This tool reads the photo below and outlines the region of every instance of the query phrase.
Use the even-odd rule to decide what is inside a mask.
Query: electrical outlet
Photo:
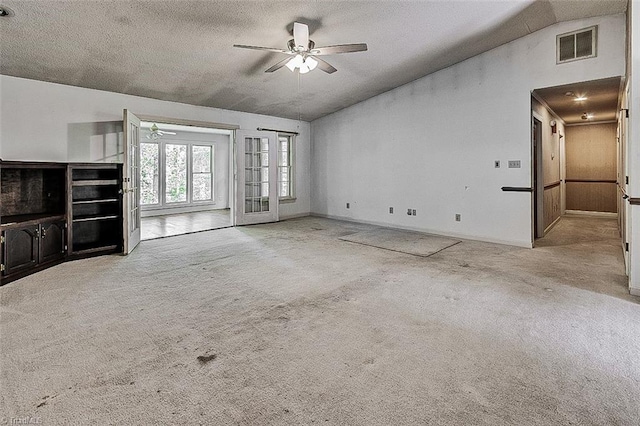
[[[461,220],[461,215],[459,214],[455,214],[455,221],[460,222]]]
[[[389,207],[389,213],[392,214],[394,213],[394,209],[393,207]]]
[[[416,216],[416,211],[414,208],[412,211],[412,215],[415,216]]]
[[[410,215],[411,217],[412,213],[412,209],[409,208],[407,211],[407,215]]]
[[[346,208],[349,209],[350,207],[350,203],[346,203]]]
[[[499,160],[495,160],[494,163],[494,167],[496,168],[500,168],[500,162]]]
[[[521,161],[519,160],[509,160],[508,163],[508,168],[521,168]]]

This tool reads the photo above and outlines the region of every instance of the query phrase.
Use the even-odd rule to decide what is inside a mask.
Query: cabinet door
[[[63,258],[65,253],[65,221],[57,221],[55,222],[43,222],[40,226],[40,250],[39,263],[47,262]]]
[[[38,225],[32,225],[21,228],[17,228],[4,231],[5,241],[3,249],[3,253],[5,269],[4,274],[7,275],[34,267],[38,262]]]

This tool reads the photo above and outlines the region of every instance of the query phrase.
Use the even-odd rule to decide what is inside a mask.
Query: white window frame
[[[292,202],[296,202],[295,183],[295,171],[296,167],[295,162],[295,142],[296,134],[280,132],[277,136],[278,156],[278,178],[277,182],[278,192],[278,198],[280,203]],[[284,138],[285,136],[288,140],[289,168],[290,166],[289,175],[289,195],[284,197],[280,195],[280,168],[282,167],[280,164],[280,155],[281,151],[280,146],[280,138]]]
[[[157,143],[160,151],[159,160],[159,184],[158,186],[159,194],[158,198],[159,202],[155,204],[140,204],[143,211],[165,210],[196,206],[211,206],[215,205],[215,197],[216,193],[215,188],[215,142],[203,141],[177,140],[167,139],[165,140],[159,139],[152,142],[141,141],[141,143]],[[187,200],[183,202],[166,202],[166,144],[173,145],[187,145]],[[211,200],[193,201],[193,146],[204,146],[211,147]]]
[[[579,60],[587,59],[597,57],[597,41],[598,25],[592,26],[569,32],[561,34],[556,36],[556,58],[557,64],[562,64],[571,62]],[[583,32],[587,32],[588,31],[592,31],[592,54],[587,56],[576,57],[577,44],[575,41],[576,35]],[[572,35],[573,35],[574,39],[574,57],[570,59],[560,60],[560,39]]]

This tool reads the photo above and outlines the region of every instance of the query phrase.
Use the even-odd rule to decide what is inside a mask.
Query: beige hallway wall
[[[566,204],[568,210],[611,212],[617,212],[616,189],[616,123],[607,123],[566,127]]]

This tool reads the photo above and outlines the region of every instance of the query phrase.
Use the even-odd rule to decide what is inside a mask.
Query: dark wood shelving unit
[[[65,164],[51,163],[0,162],[0,239],[1,249],[0,270],[1,284],[6,283],[59,263],[65,259],[67,247],[67,222],[66,209],[67,197],[66,178],[67,168]]]
[[[69,209],[71,216],[69,233],[71,243],[68,249],[68,256],[73,257],[119,252],[122,250],[122,199],[121,195],[122,167],[118,164],[74,164],[69,166]]]
[[[117,164],[24,162],[0,160],[0,285],[10,282],[67,260],[104,254],[121,252],[123,244],[122,215],[122,197],[120,193],[122,178],[122,166]]]

